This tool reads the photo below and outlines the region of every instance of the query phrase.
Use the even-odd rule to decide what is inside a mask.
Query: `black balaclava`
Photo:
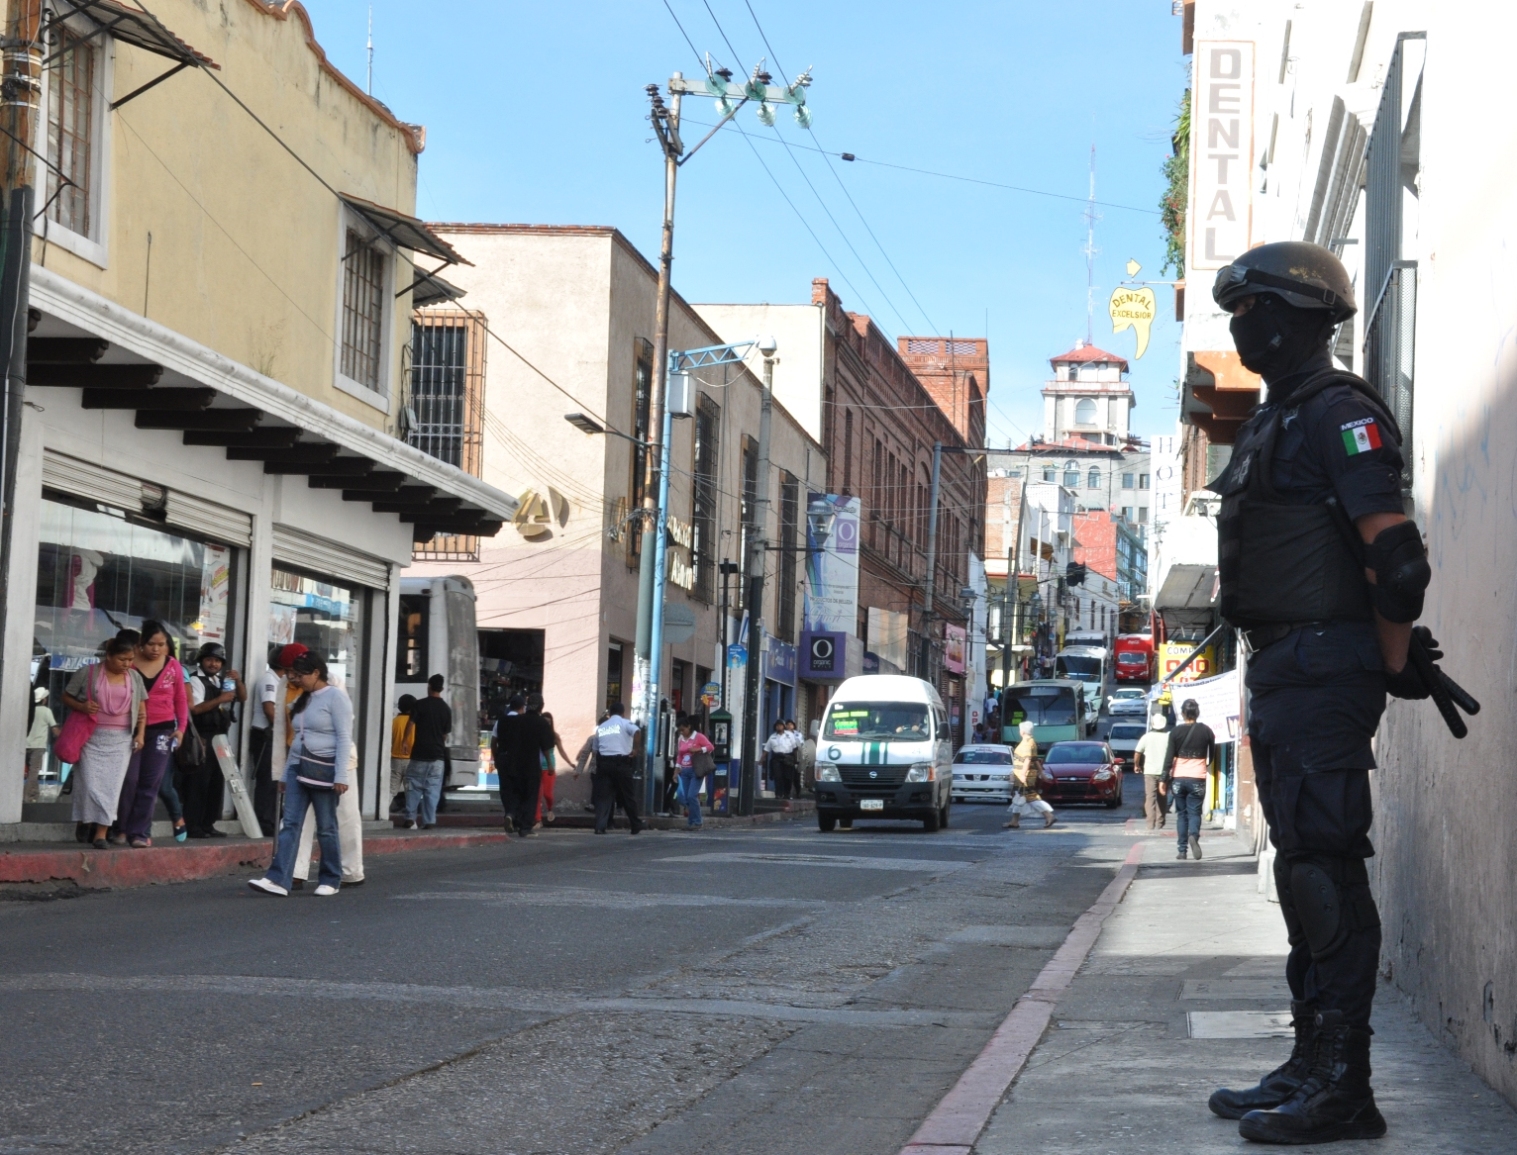
[[[1297,370],[1324,348],[1331,330],[1331,315],[1324,310],[1299,308],[1272,294],[1260,294],[1252,308],[1231,320],[1230,329],[1237,351],[1244,366],[1270,383]]]

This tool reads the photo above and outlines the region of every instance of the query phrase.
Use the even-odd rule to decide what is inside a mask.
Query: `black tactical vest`
[[[1359,378],[1333,369],[1311,377],[1286,398],[1253,416],[1241,429],[1229,465],[1211,487],[1223,497],[1218,520],[1219,611],[1236,628],[1247,629],[1272,623],[1372,619],[1361,544],[1354,527],[1335,498],[1321,505],[1287,505],[1274,487],[1271,475],[1276,441],[1284,416],[1333,384],[1349,385],[1372,405],[1399,442],[1400,434],[1395,422],[1371,387]]]

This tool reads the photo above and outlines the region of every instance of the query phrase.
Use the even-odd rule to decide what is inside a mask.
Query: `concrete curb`
[[[0,853],[0,885],[70,883],[86,889],[116,889],[195,880],[244,871],[266,869],[272,855],[272,841],[230,840],[213,845],[173,845],[144,849],[114,848],[102,851],[86,848],[8,851]],[[405,836],[365,837],[363,849],[365,857],[423,850],[455,849],[507,842],[504,831],[444,833],[430,832]]]
[[[970,1155],[978,1138],[1045,1031],[1057,1005],[1097,941],[1105,921],[1121,901],[1144,856],[1144,843],[1133,845],[1124,864],[1093,905],[1077,919],[1062,945],[1012,1009],[980,1054],[914,1134],[900,1155]]]

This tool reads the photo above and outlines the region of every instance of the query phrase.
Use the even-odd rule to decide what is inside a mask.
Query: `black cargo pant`
[[[597,758],[596,777],[601,780],[595,793],[595,830],[605,833],[611,821],[615,805],[619,805],[627,814],[632,832],[636,833],[643,828],[638,813],[638,804],[635,794],[635,768],[632,756],[601,756]]]
[[[1375,766],[1370,743],[1385,707],[1384,677],[1375,629],[1371,623],[1335,622],[1300,630],[1252,655],[1248,665],[1249,731],[1259,799],[1277,855],[1273,869],[1290,942],[1286,976],[1294,999],[1341,1011],[1350,1025],[1368,1028],[1381,944],[1381,920],[1370,890],[1365,860],[1375,852],[1367,835],[1373,818],[1368,771]]]

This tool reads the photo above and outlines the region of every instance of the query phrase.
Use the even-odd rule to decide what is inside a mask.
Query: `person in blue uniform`
[[[1364,861],[1370,856],[1372,741],[1389,693],[1403,697],[1428,696],[1407,659],[1409,639],[1431,575],[1421,534],[1403,512],[1401,430],[1377,393],[1365,381],[1336,367],[1328,350],[1338,326],[1356,311],[1350,280],[1338,259],[1321,246],[1289,241],[1255,248],[1219,272],[1213,298],[1232,316],[1231,330],[1242,364],[1263,377],[1266,395],[1238,433],[1230,464],[1210,486],[1223,497],[1219,518],[1219,602],[1223,617],[1240,631],[1248,657],[1249,731],[1259,799],[1276,853],[1274,872],[1290,944],[1286,968],[1297,1040],[1289,1061],[1248,1090],[1217,1090],[1208,1104],[1216,1114],[1239,1121],[1240,1135],[1254,1141],[1298,1144],[1383,1136],[1387,1128],[1370,1088],[1370,1019],[1382,932]]]

